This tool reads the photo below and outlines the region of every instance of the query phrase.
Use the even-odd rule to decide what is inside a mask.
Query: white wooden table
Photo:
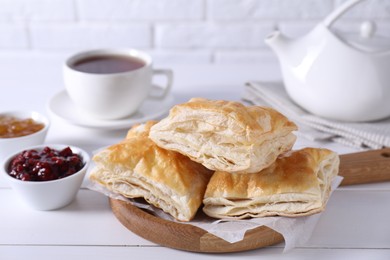
[[[95,259],[218,259],[222,258],[249,259],[390,259],[390,183],[351,186],[336,189],[311,238],[306,245],[282,254],[283,244],[246,252],[216,255],[192,253],[166,248],[145,240],[132,233],[122,226],[112,213],[106,197],[100,194],[82,187],[75,201],[66,207],[55,211],[34,211],[20,203],[15,197],[13,192],[4,181],[0,179],[0,259]],[[174,89],[176,103],[183,102],[194,96],[201,96],[211,98],[239,100],[244,82],[252,79],[271,80],[279,79],[279,74],[276,68],[261,68],[261,66],[217,66],[174,66],[176,79]],[[45,107],[47,100],[53,95],[62,89],[62,84],[60,68],[39,62],[27,71],[28,64],[19,71],[6,70],[3,78],[0,77],[0,111],[22,108],[35,110],[48,114]],[[52,119],[52,124],[45,143],[62,143],[79,146],[91,153],[95,149],[118,142],[124,137],[126,130],[100,131],[73,126],[57,119]],[[306,146],[326,147],[341,153],[355,152],[354,149],[331,143],[315,143],[299,138],[295,148]]]

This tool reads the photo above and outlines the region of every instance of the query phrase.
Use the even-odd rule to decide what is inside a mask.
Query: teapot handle
[[[329,28],[338,18],[351,8],[357,4],[365,0],[350,0],[345,2],[336,9],[331,13],[323,20],[323,24],[327,27]]]

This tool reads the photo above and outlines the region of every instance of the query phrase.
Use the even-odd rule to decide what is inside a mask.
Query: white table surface
[[[273,246],[245,252],[226,254],[202,254],[186,252],[163,247],[139,237],[122,226],[112,213],[105,196],[82,187],[75,200],[67,207],[54,211],[35,211],[20,203],[5,181],[0,179],[0,259],[143,259],[219,259],[223,258],[236,259],[328,259],[390,259],[390,183],[382,183],[338,188],[332,196],[310,240],[305,245],[283,254],[283,243]],[[217,99],[239,100],[246,80],[279,80],[280,76],[276,68],[263,68],[259,65],[247,66],[181,66],[174,67],[176,80],[173,90],[176,103],[183,102],[194,96],[200,96]],[[30,69],[27,65],[17,71],[9,69],[2,73],[5,77],[0,77],[0,111],[19,109],[33,109],[47,114],[46,104],[51,96],[63,89],[60,68],[38,63]],[[126,130],[101,131],[73,126],[53,117],[46,143],[63,143],[82,147],[90,153],[98,148],[118,142],[124,137]],[[357,151],[352,148],[333,143],[315,143],[299,138],[295,148],[307,146],[326,147],[341,153],[347,153]]]

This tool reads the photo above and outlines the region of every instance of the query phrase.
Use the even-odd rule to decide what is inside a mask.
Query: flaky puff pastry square
[[[189,102],[174,106],[170,111],[169,115],[151,128],[150,137],[156,144],[163,148],[179,152],[202,164],[210,169],[235,173],[250,173],[257,172],[273,163],[278,155],[291,149],[296,139],[292,132],[297,129],[296,125],[274,109],[266,107],[254,106],[245,106],[238,102],[218,100],[217,101],[200,98],[193,98]]]
[[[200,206],[202,202],[203,197],[208,181],[211,176],[212,172],[203,166],[176,152],[163,149],[154,144],[148,137],[150,127],[156,123],[151,121],[143,125],[139,125],[132,128],[128,133],[126,139],[99,152],[93,157],[96,167],[91,171],[90,179],[102,185],[111,191],[129,198],[143,198],[151,204],[163,210],[171,215],[178,220],[183,221],[188,221],[192,219]]]
[[[204,204],[203,211],[208,215],[215,218],[236,218],[238,219],[252,217],[278,216],[285,216],[292,217],[309,215],[323,211],[327,202],[329,195],[333,178],[338,174],[339,166],[339,156],[335,153],[326,149],[310,148],[306,148],[301,150],[288,152],[284,155],[280,156],[271,166],[257,173],[247,174],[233,174],[225,172],[215,172],[208,185],[203,202]]]

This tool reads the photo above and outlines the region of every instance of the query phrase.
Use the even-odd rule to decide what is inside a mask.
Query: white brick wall
[[[164,48],[182,48],[191,49],[191,48],[224,49],[228,48],[233,49],[254,49],[264,47],[263,38],[272,31],[272,25],[270,22],[257,24],[253,23],[225,23],[203,22],[201,23],[179,24],[174,23],[159,25],[156,26],[155,35],[155,42],[157,47]]]
[[[125,24],[121,23],[115,24],[106,23],[100,24],[86,24],[82,23],[72,24],[54,24],[51,23],[47,24],[33,24],[29,27],[30,31],[31,48],[43,50],[61,50],[72,49],[72,50],[93,48],[122,47],[131,46],[137,48],[147,48],[151,47],[151,26],[147,24]]]
[[[271,63],[277,61],[263,41],[276,25],[287,34],[295,37],[305,33],[345,0],[110,0],[0,0],[0,64],[3,57],[16,54],[38,57],[39,53],[56,57],[91,48],[124,47],[131,47],[143,49],[149,52],[155,57],[156,63],[200,63],[204,64],[215,63]],[[365,3],[357,6],[335,26],[344,29],[357,28],[362,18],[379,20],[379,32],[390,37],[390,0],[370,0]]]
[[[35,21],[49,21],[53,22],[64,21],[75,21],[75,7],[73,1],[67,0],[0,0],[0,13],[1,21],[12,22],[21,20],[30,22]]]
[[[111,1],[107,0],[78,0],[79,14],[80,20],[107,21],[175,21],[182,22],[180,21],[201,20],[204,16],[204,0],[122,0],[115,0]]]
[[[232,20],[252,20],[275,19],[296,19],[319,18],[323,17],[333,9],[333,1],[329,0],[243,0],[239,1],[235,0],[210,0],[209,3],[210,11],[209,13],[211,18],[218,20],[223,20],[227,21]]]
[[[23,49],[28,48],[28,39],[27,30],[24,26],[16,25],[11,24],[11,25],[0,24],[0,49]]]

